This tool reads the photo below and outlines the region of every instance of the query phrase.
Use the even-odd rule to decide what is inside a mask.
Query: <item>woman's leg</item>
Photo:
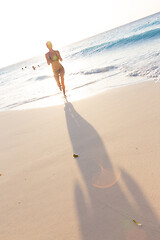
[[[64,96],[65,96],[65,90],[64,77],[65,72],[63,66],[60,72],[61,82],[61,83]]]
[[[59,79],[59,75],[58,74],[54,74],[54,77],[60,90],[61,92],[62,90],[62,89]]]

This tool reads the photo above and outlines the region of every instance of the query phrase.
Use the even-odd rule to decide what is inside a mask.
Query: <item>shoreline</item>
[[[31,99],[26,101],[26,102],[19,104],[16,105],[18,106],[12,107],[9,109],[5,109],[0,111],[0,113],[4,112],[13,111],[20,111],[32,109],[40,109],[57,106],[65,104],[64,103],[64,98],[62,93],[60,92],[55,94],[41,97],[38,99]],[[95,97],[100,94],[106,93],[115,89],[124,88],[131,86],[132,86],[145,83],[146,82],[152,82],[156,84],[156,82],[152,80],[142,80],[144,81],[127,84],[121,85],[106,88],[97,92],[92,93],[92,94],[88,92],[88,97],[85,93],[83,96],[80,96],[80,93],[76,94],[75,92],[71,92],[73,93],[72,96],[68,95],[67,99],[72,102],[84,100],[95,96]],[[55,101],[54,103],[52,102]]]
[[[160,173],[159,166],[160,149],[159,145],[160,141],[160,85],[150,81],[114,89],[80,100],[46,108],[10,111],[0,112],[0,175],[1,196],[0,207],[1,211],[0,226],[0,235],[3,240],[19,239],[30,240],[68,239],[87,240],[108,239],[112,240],[137,239],[149,239],[156,240],[160,239],[160,207],[159,202],[160,194],[159,177]],[[72,158],[73,153],[78,154],[79,158]],[[142,225],[140,228],[133,220]]]

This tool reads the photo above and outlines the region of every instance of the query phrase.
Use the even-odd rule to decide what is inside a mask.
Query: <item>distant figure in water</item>
[[[61,92],[63,89],[63,93],[65,97],[65,93],[64,76],[65,72],[64,68],[59,61],[59,60],[62,61],[62,58],[59,52],[60,51],[54,50],[53,51],[52,44],[49,40],[46,44],[46,45],[49,50],[49,52],[45,54],[46,59],[49,66],[50,64],[52,65],[52,69],[53,71],[54,77]]]

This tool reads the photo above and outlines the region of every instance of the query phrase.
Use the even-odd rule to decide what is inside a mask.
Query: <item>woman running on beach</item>
[[[49,40],[46,44],[46,45],[49,50],[49,52],[45,54],[46,59],[49,66],[50,64],[52,65],[52,69],[53,71],[54,77],[61,92],[63,89],[63,93],[65,97],[65,93],[64,76],[65,72],[64,68],[59,61],[59,60],[62,61],[62,58],[59,52],[60,51],[54,50],[53,51],[52,44]],[[61,81],[60,83],[60,79],[61,77]]]

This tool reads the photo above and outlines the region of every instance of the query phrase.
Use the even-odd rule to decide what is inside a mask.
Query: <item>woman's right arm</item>
[[[48,54],[45,54],[46,60],[47,60],[47,64],[50,65],[50,60]]]

